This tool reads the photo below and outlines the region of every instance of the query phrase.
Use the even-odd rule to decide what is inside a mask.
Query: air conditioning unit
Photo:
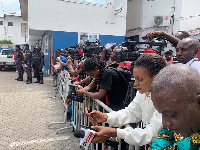
[[[170,16],[154,16],[154,25],[157,26],[169,26],[170,24]]]

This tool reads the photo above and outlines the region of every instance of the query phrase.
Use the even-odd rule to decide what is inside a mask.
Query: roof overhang
[[[24,21],[28,21],[28,0],[19,0],[20,4],[20,6],[22,18]]]

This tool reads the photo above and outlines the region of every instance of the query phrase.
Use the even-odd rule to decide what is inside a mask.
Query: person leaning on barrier
[[[111,64],[110,57],[110,53],[111,55],[112,49],[109,47],[104,47],[101,53],[100,54],[100,59],[101,59],[105,61],[107,65]],[[89,75],[88,77],[84,78],[86,79],[80,78],[81,80],[80,81],[76,81],[74,84],[78,85],[86,83],[90,81],[91,79],[91,78]],[[81,68],[78,70],[83,69],[83,63],[82,63],[80,67],[76,67],[78,68],[76,69]],[[85,61],[80,61],[82,62],[84,62]]]
[[[18,78],[14,79],[18,81],[23,81],[23,74],[24,72],[22,63],[23,59],[23,52],[22,54],[21,49],[19,45],[16,45],[16,50],[15,61],[18,72]]]
[[[200,46],[200,44],[198,40],[194,39],[189,37],[190,38],[185,38],[178,42],[178,44],[176,50],[176,56],[179,63],[182,63],[188,65],[192,67],[198,71],[200,74],[200,62],[197,57],[197,54],[199,50]]]
[[[92,58],[87,58],[84,62],[84,70],[93,80],[90,84],[82,89],[78,90],[77,93],[79,95],[84,95],[84,94],[89,97],[96,99],[100,99],[101,100],[105,103],[106,97],[107,95],[108,100],[110,103],[109,107],[114,110],[118,110],[122,108],[123,104],[123,100],[125,99],[128,87],[123,78],[121,78],[117,71],[113,69],[109,68],[107,68],[105,63],[104,61],[100,59],[95,57],[90,57]],[[98,85],[99,87],[99,91],[97,92],[89,92],[92,90],[96,88]]]
[[[64,64],[69,60],[63,56],[62,57],[59,51],[56,51],[55,53],[56,61],[60,63],[60,67],[56,69],[59,70],[57,71],[64,70],[68,71],[68,69],[67,65],[62,65]]]
[[[153,80],[160,70],[164,68],[166,64],[165,60],[160,55],[151,53],[147,53],[140,56],[137,60],[134,67],[133,71],[133,75],[135,79],[134,85],[136,86],[137,92],[135,97],[131,103],[124,109],[117,111],[113,111],[109,113],[104,113],[95,110],[90,113],[87,113],[88,116],[93,118],[97,122],[91,121],[94,125],[97,123],[101,123],[105,122],[114,127],[120,127],[129,123],[136,123],[142,121],[144,128],[137,128],[133,129],[132,127],[127,127],[124,129],[116,128],[112,128],[100,126],[93,126],[93,128],[99,130],[99,132],[97,132],[93,141],[94,143],[98,143],[99,139],[106,137],[117,137],[125,140],[129,144],[141,146],[146,144],[150,144],[157,136],[158,132],[162,129],[162,118],[161,114],[156,111],[153,105],[151,98],[151,85]]]
[[[159,72],[159,73],[155,78],[152,84],[152,100],[156,109],[162,114],[162,119],[163,127],[156,140],[152,144],[150,150],[162,150],[166,149],[166,150],[170,149],[183,150],[200,150],[200,74],[193,68],[187,65],[183,64],[174,64],[168,66]]]

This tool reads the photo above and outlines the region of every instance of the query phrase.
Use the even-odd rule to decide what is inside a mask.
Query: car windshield
[[[13,55],[15,51],[13,50],[4,50],[2,53],[2,55]]]

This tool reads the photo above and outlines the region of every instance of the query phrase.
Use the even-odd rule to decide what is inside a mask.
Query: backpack
[[[129,82],[131,82],[131,78],[133,77],[131,71],[129,69],[122,67],[115,67],[109,66],[106,68],[111,69],[112,69],[116,71],[120,77],[122,79],[123,79],[124,82],[122,83],[126,83],[124,84],[127,88],[128,89]]]

